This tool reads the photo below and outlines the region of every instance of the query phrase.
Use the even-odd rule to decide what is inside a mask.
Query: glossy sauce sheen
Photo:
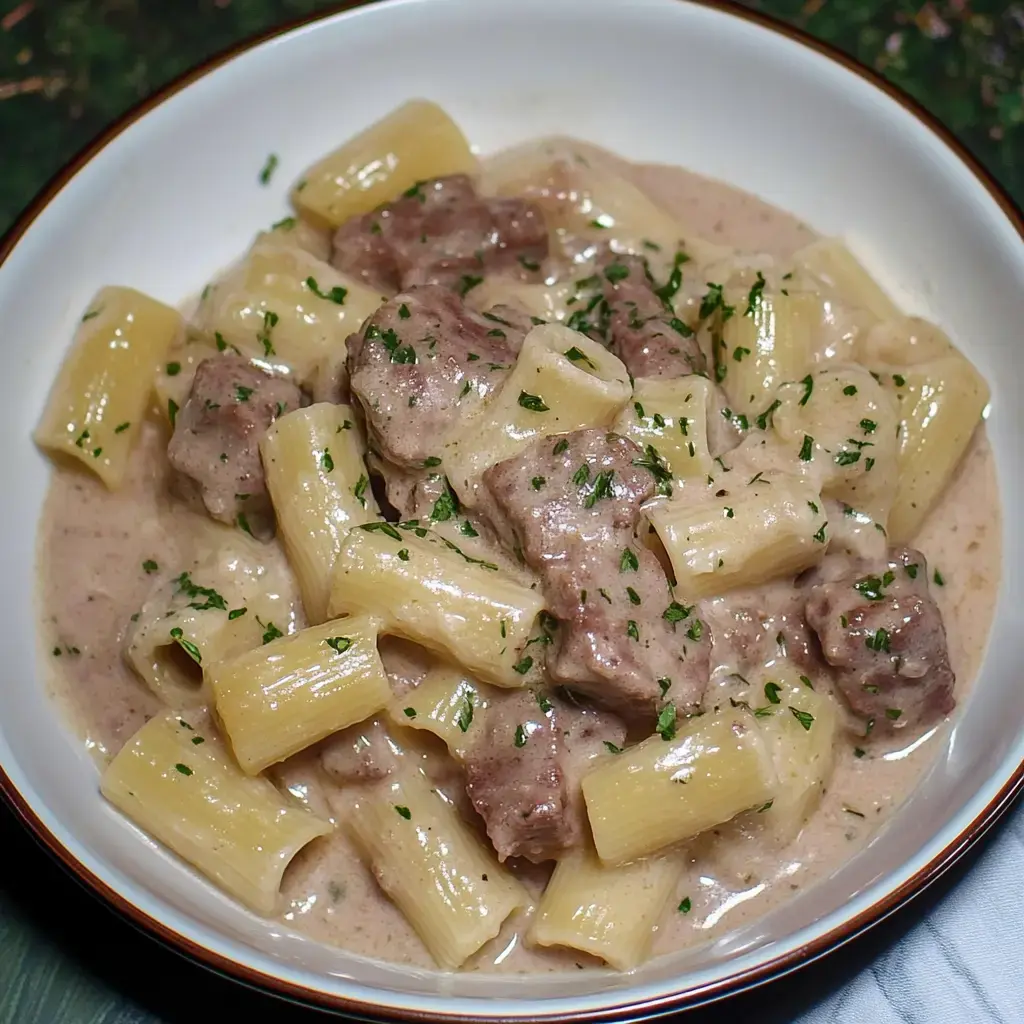
[[[132,614],[139,610],[154,581],[142,564],[151,560],[172,576],[189,556],[204,521],[167,497],[166,428],[148,423],[123,489],[115,494],[74,467],[55,470],[39,537],[40,613],[53,694],[100,763],[105,763],[160,705],[122,659],[122,642]],[[835,768],[818,810],[796,840],[782,849],[770,847],[754,827],[734,822],[690,844],[690,865],[662,919],[653,950],[655,956],[714,938],[761,914],[845,861],[897,809],[934,756],[946,725],[917,738],[860,740],[852,730],[838,733]],[[979,428],[956,476],[915,542],[946,583],[932,588],[945,620],[958,701],[963,701],[980,665],[994,608],[999,578],[1001,525],[994,462],[983,428]],[[364,955],[426,967],[434,964],[405,918],[381,892],[341,829],[300,852],[284,877],[284,921],[307,935]],[[676,169],[623,165],[637,184],[708,240],[785,257],[815,237],[794,218],[728,187]],[[584,954],[558,950],[529,950],[520,939],[527,922],[515,915],[464,969],[477,971],[540,972],[599,964]],[[342,817],[350,796],[324,778],[314,751],[300,754],[271,772],[277,782],[319,812]],[[461,787],[457,767],[419,735],[405,744],[407,756],[422,758],[437,783],[454,797]],[[396,689],[417,679],[416,660],[392,648],[383,652]],[[549,868],[525,864],[516,869],[529,889],[539,896]],[[268,558],[284,559],[276,542],[267,548]],[[686,897],[692,908],[684,915],[675,908]],[[867,751],[863,757],[853,756],[858,744]]]

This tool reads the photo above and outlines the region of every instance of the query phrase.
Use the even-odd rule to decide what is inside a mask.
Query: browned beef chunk
[[[606,344],[622,361],[634,378],[645,377],[677,378],[706,370],[706,362],[692,330],[675,315],[668,303],[657,292],[659,287],[652,277],[646,261],[640,257],[613,254],[602,260],[595,283],[601,290],[590,298],[586,307],[570,317],[569,324]]]
[[[634,533],[641,504],[654,494],[655,480],[649,460],[631,440],[599,430],[586,430],[543,440],[518,456],[498,464],[484,473],[484,484],[500,528],[519,546],[528,565],[540,574],[548,607],[561,623],[547,665],[552,678],[630,720],[653,731],[660,705],[666,701],[688,710],[700,701],[709,673],[709,646],[704,625],[691,610],[674,603],[662,565],[651,551],[635,542]]]
[[[807,618],[820,639],[825,658],[836,671],[837,682],[854,712],[880,725],[898,728],[926,725],[949,713],[956,704],[953,695],[954,681],[941,614],[928,589],[928,568],[923,554],[911,548],[893,548],[886,562],[872,564],[840,556],[828,559],[809,581],[811,585],[806,607]]]
[[[702,602],[701,612],[710,629],[712,637],[712,659],[715,665],[725,667],[728,671],[745,674],[776,659],[787,658],[807,672],[822,668],[821,654],[817,639],[806,620],[804,609],[806,594],[793,588],[789,579],[742,590]]]
[[[463,403],[472,403],[491,393],[505,378],[524,335],[497,313],[478,314],[466,308],[457,294],[435,286],[426,286],[402,293],[383,305],[366,323],[363,329],[347,339],[351,390],[365,410],[371,448],[389,462],[410,469],[429,468],[438,456],[446,433],[461,414]]]
[[[397,755],[385,730],[378,721],[372,720],[351,727],[335,734],[321,744],[319,748],[321,764],[329,776],[341,783],[367,782],[383,778],[391,774],[397,766]]]
[[[465,293],[487,273],[512,270],[538,281],[540,265],[548,253],[548,234],[540,209],[525,200],[479,197],[469,176],[454,175],[420,183],[394,202],[388,203],[371,213],[351,219],[340,227],[334,236],[332,265],[377,287],[394,292],[421,284],[439,284]]]
[[[563,730],[569,709],[525,689],[512,691],[496,691],[487,708],[479,712],[472,727],[475,737],[465,761],[467,794],[486,825],[487,833],[501,861],[515,855],[537,862],[547,860],[580,841],[583,833],[579,808],[572,802],[566,778],[567,749]]]
[[[210,516],[225,523],[235,523],[261,539],[268,539],[275,533],[273,512],[266,487],[259,449],[260,438],[276,417],[303,404],[300,390],[290,381],[266,374],[241,357],[226,355],[205,359],[197,368],[189,397],[176,416],[174,432],[168,447],[168,462],[184,479],[185,488],[199,494]]]

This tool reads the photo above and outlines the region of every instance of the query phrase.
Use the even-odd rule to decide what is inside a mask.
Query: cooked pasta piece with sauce
[[[743,811],[762,805],[774,796],[779,783],[769,750],[756,725],[754,716],[739,708],[684,719],[676,715],[674,705],[667,704],[658,721],[660,732],[612,757],[583,777],[582,788],[597,851],[603,863],[617,865],[654,854],[728,820]]]
[[[356,841],[370,862],[376,880],[386,894],[401,908],[439,965],[450,969],[458,967],[496,935],[507,916],[529,903],[527,892],[481,843],[443,796],[422,776],[412,772],[359,798],[347,823]]]
[[[247,777],[239,770],[216,736],[173,711],[155,716],[129,740],[102,775],[101,793],[130,819],[208,877],[213,882],[259,913],[272,914],[280,905],[279,891],[284,871],[295,855],[309,842],[332,831],[332,824],[287,801],[267,779]]]
[[[40,531],[41,621],[59,696],[105,768],[100,790],[117,809],[235,898],[313,941],[416,968],[511,973],[639,967],[646,958],[721,942],[832,872],[887,823],[939,748],[980,662],[1001,572],[998,486],[986,432],[989,386],[940,326],[904,314],[844,243],[725,185],[674,168],[636,164],[572,139],[543,139],[481,160],[452,119],[434,103],[413,99],[313,165],[290,192],[295,213],[261,229],[235,265],[198,280],[181,313],[126,288],[103,289],[83,318],[35,438],[58,458]]]
[[[350,531],[339,555],[328,612],[332,615],[361,611],[380,617],[383,632],[405,637],[457,662],[483,681],[506,687],[523,686],[527,667],[521,654],[543,605],[542,598],[482,560],[467,558],[454,543],[430,536],[423,526],[368,524]]]
[[[354,410],[346,405],[320,403],[289,413],[275,421],[261,439],[260,448],[268,488],[288,558],[299,581],[307,617],[313,625],[325,620],[333,569],[345,535],[352,526],[376,519],[378,511],[363,457],[364,446]]]
[[[35,434],[36,443],[47,450],[77,459],[113,489],[120,486],[149,401],[152,381],[166,352],[183,331],[183,319],[177,311],[128,287],[101,288],[83,314],[70,352],[66,356],[48,399],[46,410]]]
[[[208,669],[216,710],[240,766],[252,775],[381,710],[390,698],[390,687],[376,647],[378,622],[366,616],[352,616],[307,628],[290,636],[277,638],[252,651],[216,663]]]

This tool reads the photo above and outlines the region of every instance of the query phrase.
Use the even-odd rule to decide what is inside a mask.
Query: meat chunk
[[[586,309],[570,318],[570,326],[574,326],[607,345],[622,361],[634,378],[647,377],[677,378],[706,370],[706,361],[692,329],[676,316],[667,301],[657,294],[658,287],[645,260],[637,256],[613,255],[598,270],[601,292],[591,298]]]
[[[927,725],[949,713],[954,707],[954,682],[941,613],[929,592],[927,563],[922,553],[910,548],[893,548],[885,562],[872,564],[839,556],[828,560],[811,580],[806,606],[807,618],[820,639],[825,659],[836,671],[837,682],[853,711],[879,725],[899,729]]]
[[[347,343],[351,390],[365,411],[371,447],[393,465],[416,470],[433,464],[446,434],[467,407],[493,391],[505,377],[524,336],[496,313],[478,314],[468,309],[456,294],[434,285],[406,291],[383,305]]]
[[[374,781],[390,775],[397,766],[397,755],[391,741],[383,727],[377,720],[372,720],[351,727],[333,735],[319,746],[321,764],[325,772],[335,781],[345,784]]]
[[[458,289],[462,295],[487,273],[514,270],[530,279],[539,280],[540,264],[548,255],[548,234],[541,210],[525,200],[480,197],[468,175],[453,175],[419,183],[399,199],[344,223],[334,235],[332,265],[377,287],[393,292],[424,284],[436,284]]]
[[[239,356],[225,355],[206,359],[198,366],[189,397],[176,416],[173,436],[168,447],[168,461],[181,476],[185,490],[198,495],[210,516],[220,521],[238,525],[260,539],[269,539],[274,533],[273,509],[266,488],[259,448],[260,438],[277,416],[302,406],[302,394],[291,381],[269,375]]]
[[[495,465],[484,474],[483,484],[500,530],[521,548],[526,563],[540,575],[549,609],[561,623],[547,663],[552,678],[652,732],[661,705],[667,700],[686,710],[699,703],[708,679],[709,646],[704,625],[690,610],[674,601],[663,568],[653,552],[635,542],[634,533],[641,504],[654,494],[655,478],[640,448],[624,437],[598,430],[586,430],[540,441],[520,455]]]
[[[822,668],[822,659],[818,642],[805,617],[806,594],[793,588],[792,580],[786,579],[716,597],[702,603],[701,611],[712,635],[712,660],[717,669],[729,673],[745,674],[781,659],[788,659],[808,673]]]
[[[567,751],[562,725],[563,707],[524,689],[497,692],[487,708],[479,714],[480,728],[465,761],[467,794],[484,821],[490,839],[501,861],[517,855],[535,862],[547,860],[580,841],[582,834],[582,817],[570,797],[565,770]]]

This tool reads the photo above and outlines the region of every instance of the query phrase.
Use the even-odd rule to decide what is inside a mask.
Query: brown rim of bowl
[[[1024,788],[1023,761],[989,804],[953,841],[913,876],[863,912],[810,943],[757,966],[706,985],[651,999],[621,1003],[600,1009],[510,1018],[523,1024],[641,1019],[704,1005],[783,976],[841,946],[890,915],[940,877],[1000,819]],[[24,824],[53,856],[80,882],[152,937],[205,967],[273,995],[330,1010],[379,1019],[436,1023],[453,1017],[440,1012],[391,1009],[282,980],[228,958],[191,941],[135,906],[81,864],[42,822],[0,766],[0,792]],[[369,5],[377,0],[346,0],[328,10],[299,18],[229,48],[182,74],[125,113],[51,178],[0,241],[0,267],[44,208],[85,165],[120,134],[160,104],[225,63],[267,41],[345,11]],[[933,132],[960,158],[1004,212],[1024,242],[1024,215],[1000,184],[942,123],[915,100],[873,70],[826,43],[765,13],[749,10],[733,0],[679,0],[725,13],[755,24],[813,50],[854,73],[889,96]],[[503,1018],[460,1014],[455,1020],[490,1024]]]

